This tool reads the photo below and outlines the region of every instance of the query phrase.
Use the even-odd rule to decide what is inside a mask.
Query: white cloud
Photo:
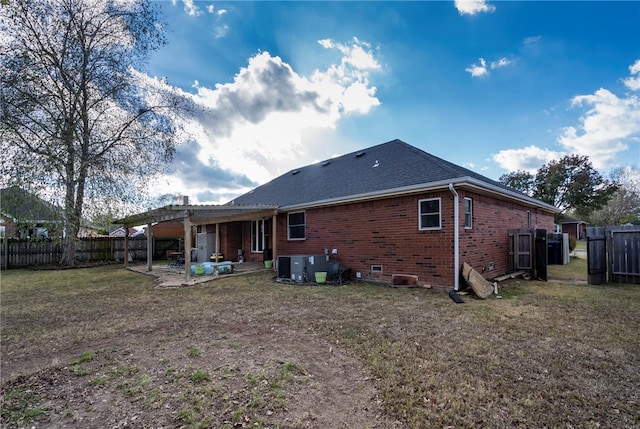
[[[184,7],[185,13],[186,11],[189,16],[198,16],[202,14],[202,11],[194,4],[193,0],[183,0]]]
[[[473,64],[464,70],[470,73],[472,77],[480,77],[488,75],[488,70],[486,65],[486,61],[482,58],[479,58],[479,59],[478,63],[474,64]]]
[[[579,119],[579,125],[565,127],[558,139],[559,143],[573,153],[589,156],[595,168],[603,168],[611,166],[615,161],[617,154],[627,149],[629,141],[640,138],[640,101],[636,95],[621,98],[606,89],[602,88],[589,95],[580,95],[573,98],[571,103],[572,107],[587,107],[588,109]]]
[[[328,49],[336,49],[342,56],[337,64],[331,64],[324,70],[315,70],[310,77],[302,76],[280,58],[265,52],[257,54],[249,59],[247,66],[242,67],[231,82],[217,84],[212,89],[195,84],[196,94],[187,94],[196,105],[206,109],[206,113],[194,116],[187,127],[193,131],[192,143],[179,148],[173,174],[157,182],[152,194],[166,193],[169,186],[176,193],[186,193],[196,202],[224,202],[297,166],[312,162],[311,155],[316,148],[326,150],[326,140],[313,138],[317,135],[332,132],[344,116],[366,114],[381,102],[376,97],[376,88],[369,83],[369,72],[381,68],[372,53],[369,45],[354,38],[348,45],[330,41],[322,41],[321,45]]]
[[[228,32],[230,27],[225,24],[221,24],[223,25],[219,25],[214,28],[214,36],[217,40],[218,39],[225,37]]]
[[[497,61],[491,62],[491,66],[490,64],[491,69],[495,69],[502,68],[507,66],[512,62],[506,58],[502,58]]]
[[[635,63],[630,66],[629,65],[629,69],[631,76],[623,80],[625,86],[634,91],[640,91],[640,59],[635,61]]]
[[[350,45],[335,42],[330,39],[322,39],[317,42],[326,49],[335,49],[339,51],[343,54],[340,65],[334,68],[335,73],[339,75],[349,73],[358,70],[362,77],[367,77],[367,70],[377,70],[382,68],[371,52],[371,47],[368,43],[359,41],[355,36]]]
[[[502,150],[492,156],[492,158],[500,167],[509,171],[523,170],[531,173],[535,173],[542,166],[552,160],[561,158],[565,153],[557,152],[531,145],[531,146],[519,149],[510,149]]]
[[[486,0],[455,0],[454,3],[456,8],[461,15],[475,15],[479,13],[490,13],[495,11],[495,6],[487,3]]]
[[[212,3],[203,7],[207,13],[214,16],[216,22],[213,28],[213,36],[217,39],[223,38],[226,36],[230,29],[229,25],[222,23],[222,18],[228,11],[225,9],[216,9]],[[190,17],[197,17],[202,15],[203,13],[202,9],[192,0],[182,0],[184,10]],[[177,4],[177,0],[171,0],[171,2],[174,6]]]
[[[525,45],[529,45],[537,43],[541,40],[542,37],[540,36],[529,36],[531,37],[526,37],[523,42]]]
[[[616,158],[632,144],[635,149],[634,158],[628,161],[636,164],[640,159],[640,99],[635,93],[621,97],[604,88],[600,88],[592,94],[575,96],[571,100],[571,107],[576,108],[586,108],[585,112],[578,118],[578,125],[563,127],[557,141],[565,151],[559,152],[533,146],[522,149],[508,149],[500,151],[492,157],[501,167],[510,171],[521,170],[534,172],[549,161],[570,154],[588,156],[594,167],[598,169],[608,168],[617,165]],[[628,68],[632,77],[623,80],[626,86],[633,90],[637,90],[634,75],[640,74],[640,59]]]
[[[511,64],[511,60],[504,57],[496,61],[493,61],[488,64],[484,58],[479,58],[477,63],[471,65],[464,70],[471,74],[471,77],[481,77],[489,75],[489,70],[494,70],[502,68],[507,66]]]

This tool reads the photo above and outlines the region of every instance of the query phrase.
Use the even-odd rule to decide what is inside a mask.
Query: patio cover
[[[156,222],[171,221],[184,221],[184,237],[185,249],[192,249],[191,227],[201,225],[216,224],[216,233],[219,237],[219,224],[235,221],[247,221],[276,216],[278,212],[278,205],[238,205],[234,204],[216,205],[188,205],[188,197],[184,197],[184,203],[180,205],[169,205],[133,215],[120,219],[114,220],[113,223],[129,227],[146,224],[148,233],[147,242],[147,270],[152,272],[152,248],[151,225]],[[189,282],[191,278],[191,257],[185,257],[185,281]],[[128,235],[125,235],[125,250],[124,265],[128,266]],[[272,234],[273,240],[272,247],[274,256],[276,253],[275,236],[275,229]],[[219,240],[216,240],[216,253],[219,253]],[[273,224],[274,230],[276,225],[275,218]]]

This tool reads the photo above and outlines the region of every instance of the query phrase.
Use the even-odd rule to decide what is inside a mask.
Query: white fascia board
[[[480,188],[493,194],[497,194],[515,200],[556,213],[560,213],[562,211],[554,206],[544,202],[538,199],[521,193],[514,190],[513,191],[487,183],[471,177],[466,177],[465,183],[467,183],[472,187]]]

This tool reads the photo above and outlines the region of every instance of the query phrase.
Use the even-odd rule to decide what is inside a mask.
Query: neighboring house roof
[[[534,198],[530,197],[491,179],[425,152],[397,139],[382,144],[310,165],[292,170],[253,190],[233,200],[230,204],[277,204],[281,210],[290,210],[321,205],[326,205],[438,189],[446,189],[449,183],[467,185],[526,202],[553,212],[559,211],[554,207]]]
[[[564,224],[588,224],[588,222],[569,216],[565,215],[561,215],[561,217],[559,218],[557,223],[561,225]]]
[[[126,228],[122,226],[120,226],[113,229],[109,232],[109,236],[112,237],[123,237],[127,234],[125,232],[126,230],[129,237],[133,237],[142,234],[140,233],[144,234],[144,232],[135,228],[131,227]]]
[[[15,222],[23,222],[46,223],[60,222],[61,216],[61,211],[54,205],[43,200],[36,195],[15,186],[7,188],[0,189],[0,210],[3,215],[10,218]]]

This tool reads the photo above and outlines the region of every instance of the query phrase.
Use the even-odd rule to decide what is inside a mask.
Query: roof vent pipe
[[[457,192],[454,187],[453,183],[449,183],[449,189],[454,197],[454,290],[457,291],[459,290],[459,226],[459,196]]]

